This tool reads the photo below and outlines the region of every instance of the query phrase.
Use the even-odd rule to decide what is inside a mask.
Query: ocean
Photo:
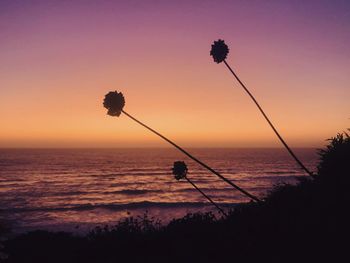
[[[141,216],[145,213],[166,223],[185,214],[201,211],[217,211],[195,188],[185,181],[177,181],[173,176],[171,171],[174,161],[185,161],[189,169],[188,177],[217,203],[227,210],[236,204],[250,201],[249,199],[220,179],[186,157],[175,149],[159,149],[0,149],[0,219],[10,225],[13,231],[18,233],[37,229],[85,232],[98,225],[114,224],[123,218],[131,216]],[[275,184],[295,183],[298,177],[306,176],[285,149],[187,149],[196,157],[244,189],[262,199]],[[318,159],[317,149],[295,149],[296,154],[310,170],[316,171]]]

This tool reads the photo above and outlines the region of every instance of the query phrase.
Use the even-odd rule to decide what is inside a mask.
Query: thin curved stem
[[[209,200],[209,202],[213,204],[222,214],[223,215],[227,218],[229,216],[224,212],[225,211],[221,208],[208,196],[200,189],[186,176],[185,179],[197,190],[207,199]]]
[[[279,139],[288,151],[290,154],[304,171],[310,175],[311,177],[315,177],[314,176],[304,165],[297,157],[287,144],[283,139],[276,129],[267,116],[257,101],[254,97],[235,73],[225,60],[222,60],[233,75],[250,97],[256,105],[264,117]]]
[[[220,178],[245,195],[254,200],[258,202],[260,202],[260,200],[256,197],[238,186],[223,176],[218,172],[213,169],[198,159],[170,140],[156,131],[140,121],[135,118],[123,110],[122,111],[123,113],[130,118],[147,129],[154,133],[172,145],[180,151],[199,164]]]

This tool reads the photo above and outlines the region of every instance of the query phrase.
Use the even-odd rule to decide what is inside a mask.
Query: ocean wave
[[[101,199],[104,195],[118,195],[118,194],[131,196],[136,195],[143,195],[153,193],[163,193],[166,191],[159,189],[122,189],[124,190],[106,191],[91,191],[93,190],[87,191],[71,191],[67,192],[63,191],[50,191],[46,193],[45,194],[46,197],[57,197],[55,196],[64,197],[70,197],[79,196],[79,198],[83,198],[84,196],[93,195],[100,195]],[[22,192],[21,195],[25,193],[27,197],[40,197],[44,194],[40,191],[38,192],[30,191],[25,191],[27,192]],[[1,194],[1,189],[0,192]]]
[[[68,206],[60,207],[30,207],[16,208],[0,209],[0,213],[12,213],[35,212],[48,212],[71,211],[80,211],[100,209],[107,209],[112,211],[116,211],[132,209],[162,208],[199,208],[204,207],[211,206],[211,204],[207,202],[157,202],[143,201],[139,202],[116,204],[85,204]],[[218,204],[224,207],[233,208],[240,203],[231,203],[223,202]]]
[[[162,193],[165,191],[158,189],[141,189],[143,190],[134,189],[128,190],[130,189],[126,189],[124,190],[115,191],[109,192],[105,192],[102,194],[117,194],[134,195],[141,195],[151,193]]]
[[[161,171],[160,172],[154,171],[149,171],[147,172],[120,172],[109,174],[102,174],[104,173],[98,174],[93,174],[79,175],[82,177],[99,177],[99,178],[103,177],[107,178],[111,177],[128,176],[145,176],[164,175],[169,175],[170,173],[171,172]]]
[[[264,173],[269,174],[295,174],[298,172],[294,171],[267,171]]]
[[[292,175],[288,176],[289,175],[279,176],[277,175],[273,176],[265,175],[261,175],[263,176],[255,176],[250,178],[250,180],[255,180],[253,179],[260,180],[269,180],[273,182],[274,181],[281,181],[285,180],[287,181],[296,180],[297,178],[297,176],[296,175]]]

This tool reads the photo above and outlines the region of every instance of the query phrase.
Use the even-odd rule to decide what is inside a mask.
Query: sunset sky
[[[166,143],[125,116],[109,117],[102,105],[104,95],[111,90],[123,91],[126,101],[126,111],[185,147],[282,147],[280,143],[255,106],[223,64],[215,64],[209,54],[212,42],[222,37],[231,49],[227,60],[255,96],[280,132],[292,147],[321,147],[326,139],[350,127],[350,1],[148,1],[30,1],[0,0],[0,147],[168,147]]]

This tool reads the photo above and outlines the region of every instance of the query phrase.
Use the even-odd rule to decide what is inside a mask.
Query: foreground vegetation
[[[127,218],[115,226],[95,229],[86,236],[80,237],[70,233],[54,233],[43,231],[36,231],[18,236],[4,243],[4,251],[8,257],[4,262],[138,262],[200,262],[241,261],[314,262],[318,260],[336,262],[346,262],[348,257],[347,252],[349,234],[349,217],[350,139],[347,133],[342,133],[331,139],[326,149],[320,151],[320,161],[317,174],[312,178],[304,178],[295,185],[277,185],[261,203],[253,202],[241,205],[232,210],[227,218],[217,218],[211,213],[189,214],[183,218],[171,221],[168,225],[162,226],[155,220],[146,215],[142,218]]]

